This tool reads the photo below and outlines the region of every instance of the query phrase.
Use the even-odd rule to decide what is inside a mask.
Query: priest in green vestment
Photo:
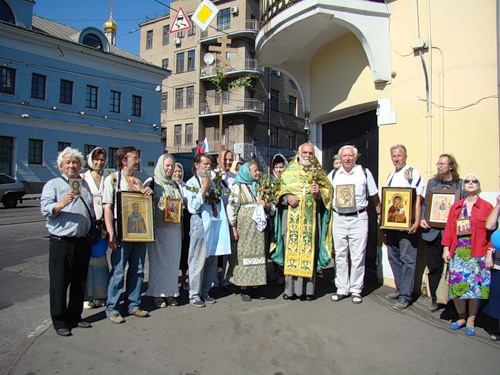
[[[275,218],[275,235],[276,245],[270,255],[272,260],[284,267],[285,283],[284,299],[299,297],[309,300],[313,299],[315,291],[316,271],[324,268],[330,264],[332,253],[332,232],[331,209],[333,193],[333,188],[322,167],[314,155],[314,146],[307,141],[299,147],[298,153],[289,164],[281,176],[281,184],[276,196],[278,208]]]

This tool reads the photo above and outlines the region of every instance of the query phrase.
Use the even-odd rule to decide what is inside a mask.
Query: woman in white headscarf
[[[181,163],[176,163],[174,171],[172,178],[178,185],[182,194],[184,203],[183,218],[183,230],[182,247],[180,263],[181,277],[181,285],[184,290],[189,290],[189,284],[187,279],[188,263],[188,259],[190,239],[189,235],[190,229],[190,221],[191,215],[187,209],[187,205],[186,184],[183,180],[184,178],[184,169]]]
[[[104,254],[96,258],[93,255],[90,260],[85,290],[85,300],[89,301],[84,304],[84,308],[93,308],[105,306],[107,295],[107,288],[109,280],[109,271],[106,256],[106,251]],[[87,155],[87,162],[88,170],[80,176],[87,182],[93,197],[93,202],[96,220],[103,220],[103,210],[102,199],[104,188],[104,184],[103,171],[107,164],[107,154],[105,149],[101,147],[96,147]]]
[[[182,201],[182,196],[178,185],[172,178],[175,167],[175,158],[169,154],[160,155],[154,171],[154,176],[150,186],[154,192],[154,201],[155,213],[154,220],[155,242],[148,244],[149,270],[149,277],[148,288],[146,295],[153,297],[155,306],[160,307],[174,306],[178,305],[177,297],[179,296],[178,279],[178,274],[180,261],[182,240],[181,222],[164,222],[164,210],[170,207],[164,208],[165,198],[171,198],[180,199],[181,203],[181,210],[175,214],[182,215],[182,209],[184,205]]]

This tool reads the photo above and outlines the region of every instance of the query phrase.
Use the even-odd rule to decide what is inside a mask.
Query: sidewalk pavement
[[[151,311],[150,318],[125,317],[127,323],[115,325],[105,317],[104,308],[84,311],[84,318],[94,325],[89,329],[74,328],[72,337],[58,337],[51,326],[32,342],[25,343],[27,349],[9,374],[78,374],[90,372],[97,374],[181,374],[185,375],[236,374],[313,375],[326,374],[489,374],[500,373],[500,343],[492,342],[484,328],[478,326],[476,337],[467,337],[463,331],[449,331],[450,317],[454,312],[452,306],[433,314],[426,313],[428,299],[422,297],[403,312],[393,310],[391,302],[385,299],[391,288],[372,283],[365,288],[363,304],[355,305],[348,299],[333,303],[330,298],[335,286],[330,284],[332,270],[326,270],[324,279],[319,279],[315,301],[283,300],[281,296],[282,288],[273,282],[262,291],[268,299],[243,302],[238,295],[222,295],[215,304],[201,309],[188,305],[186,292],[182,291],[179,307],[155,308],[150,298],[143,296],[143,307]],[[484,327],[492,323],[483,315],[478,323]]]

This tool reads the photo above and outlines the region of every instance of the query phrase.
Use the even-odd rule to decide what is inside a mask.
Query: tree
[[[238,78],[230,81],[226,76],[225,71],[223,67],[219,67],[216,71],[217,73],[215,77],[208,78],[208,81],[214,85],[216,92],[219,96],[220,100],[219,127],[219,142],[220,146],[219,149],[220,153],[223,149],[222,142],[223,114],[223,96],[225,92],[229,93],[238,88],[252,86],[252,80],[254,77],[253,75],[249,75]]]

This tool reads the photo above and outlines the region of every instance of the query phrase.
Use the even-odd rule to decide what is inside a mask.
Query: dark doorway
[[[328,173],[332,168],[332,160],[334,155],[338,152],[339,148],[347,144],[355,146],[361,155],[357,161],[357,164],[363,165],[371,171],[380,190],[380,186],[378,181],[379,149],[379,140],[376,110],[324,124],[322,127],[322,133],[323,145],[322,143],[323,157],[322,164]],[[368,245],[366,259],[366,266],[376,271],[377,243],[377,239],[378,229],[375,210],[371,201],[368,210],[369,216],[369,230]]]

